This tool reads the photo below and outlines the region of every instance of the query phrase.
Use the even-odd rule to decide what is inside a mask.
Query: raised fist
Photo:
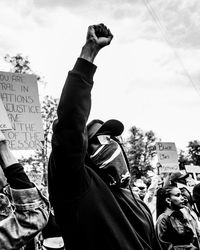
[[[97,45],[101,48],[107,45],[109,45],[113,37],[112,33],[110,31],[105,25],[101,23],[101,24],[89,26],[88,29],[87,37],[87,41],[92,41],[96,43],[96,45]]]

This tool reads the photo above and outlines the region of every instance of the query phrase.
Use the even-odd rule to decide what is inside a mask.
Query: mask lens
[[[101,144],[103,145],[110,144],[111,140],[110,136],[108,135],[101,135],[97,136],[98,140],[100,143]]]

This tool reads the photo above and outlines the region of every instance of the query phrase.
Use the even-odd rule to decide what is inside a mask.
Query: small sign
[[[159,172],[162,173],[169,173],[179,171],[178,157],[176,148],[175,143],[169,142],[160,142],[156,143],[156,149],[158,158],[158,162],[160,166]]]
[[[200,166],[194,165],[185,165],[186,172],[190,174],[193,178],[195,181],[199,183],[200,181]]]
[[[190,173],[200,173],[200,166],[192,165],[185,165],[186,172],[188,173],[192,172]]]

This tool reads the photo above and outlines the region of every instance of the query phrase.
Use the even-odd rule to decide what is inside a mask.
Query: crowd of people
[[[89,25],[85,42],[72,70],[68,72],[67,78],[62,91],[57,111],[57,118],[53,123],[52,150],[49,157],[48,172],[48,199],[43,195],[25,173],[22,165],[18,162],[9,149],[4,134],[0,134],[0,250],[18,249],[35,250],[40,248],[44,250],[53,249],[78,250],[82,249],[93,250],[169,250],[200,249],[200,184],[196,184],[191,194],[186,185],[179,187],[178,182],[186,182],[187,176],[179,172],[167,175],[163,180],[156,173],[149,186],[141,181],[137,180],[134,185],[130,185],[131,174],[128,160],[123,146],[118,138],[123,133],[124,127],[120,120],[112,119],[105,122],[98,119],[88,122],[91,108],[91,94],[94,83],[93,78],[97,68],[94,61],[98,53],[112,42],[113,34],[104,24]],[[36,242],[42,242],[41,246],[37,246]]]

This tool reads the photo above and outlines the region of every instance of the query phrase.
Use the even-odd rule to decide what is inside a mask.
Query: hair
[[[157,190],[157,199],[156,203],[157,217],[158,218],[160,214],[161,214],[165,211],[167,207],[169,207],[168,203],[166,202],[166,198],[170,197],[171,193],[171,192],[174,188],[178,188],[174,185],[167,185],[167,186],[160,188]]]

